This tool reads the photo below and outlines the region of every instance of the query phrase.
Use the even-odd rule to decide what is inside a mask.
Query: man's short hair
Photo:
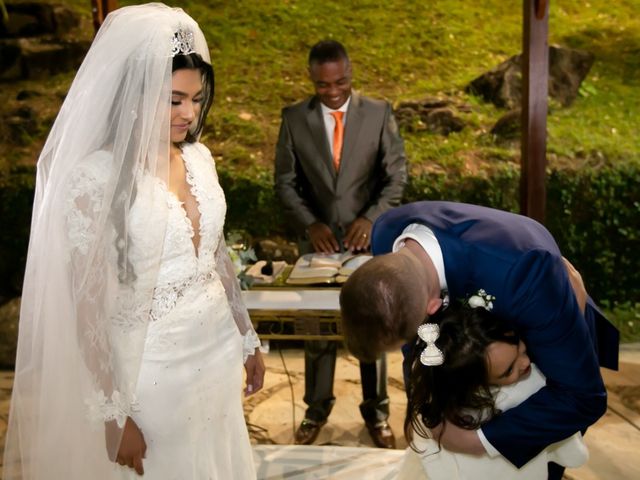
[[[329,62],[334,62],[342,60],[350,61],[345,48],[340,42],[333,40],[324,40],[315,44],[310,51],[308,61],[309,66],[316,64],[320,65]]]
[[[415,316],[424,316],[421,310],[422,297],[414,280],[407,277],[408,258],[395,254],[375,257],[358,268],[341,288],[340,301],[343,331],[346,345],[350,352],[360,360],[369,362],[373,361],[385,350],[399,341],[415,336],[416,332],[408,331],[416,324]]]

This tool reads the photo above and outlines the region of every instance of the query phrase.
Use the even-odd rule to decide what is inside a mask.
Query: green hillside
[[[233,1],[182,1],[178,3],[200,23],[209,43],[217,78],[217,97],[212,113],[212,125],[204,139],[215,150],[222,165],[271,167],[281,108],[311,93],[305,67],[309,47],[321,38],[335,38],[346,44],[354,64],[355,87],[367,94],[394,102],[448,94],[474,107],[465,117],[469,125],[461,132],[448,136],[403,133],[413,169],[442,167],[453,172],[481,171],[497,161],[518,161],[519,145],[497,145],[488,132],[503,112],[463,93],[464,86],[472,79],[522,50],[522,0],[490,0],[472,3],[467,0],[389,1]],[[636,159],[640,157],[640,0],[591,1],[567,0],[550,4],[550,43],[592,52],[597,58],[576,102],[569,108],[550,107],[548,148],[551,166]],[[89,14],[89,0],[74,0],[73,5]],[[121,0],[120,5],[139,3]]]

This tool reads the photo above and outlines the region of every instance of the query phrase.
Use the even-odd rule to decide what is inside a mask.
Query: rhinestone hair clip
[[[171,51],[173,58],[177,55],[187,55],[195,52],[194,47],[194,36],[192,32],[178,29],[174,35],[171,41]]]
[[[427,324],[420,325],[417,332],[419,337],[427,344],[425,349],[422,352],[420,356],[420,362],[426,366],[438,366],[443,364],[444,358],[443,352],[435,345],[435,341],[439,338],[439,325],[432,323],[425,323]]]

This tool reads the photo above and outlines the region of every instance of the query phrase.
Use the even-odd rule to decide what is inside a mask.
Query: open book
[[[373,257],[368,254],[355,254],[351,252],[333,254],[313,253],[302,255],[296,262],[286,282],[290,284],[344,283],[351,273],[361,265]]]

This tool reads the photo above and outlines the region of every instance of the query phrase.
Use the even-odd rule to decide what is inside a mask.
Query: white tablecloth
[[[277,310],[324,310],[339,311],[339,289],[302,289],[298,290],[278,289],[266,289],[264,290],[252,290],[242,291],[243,299],[248,309]]]

